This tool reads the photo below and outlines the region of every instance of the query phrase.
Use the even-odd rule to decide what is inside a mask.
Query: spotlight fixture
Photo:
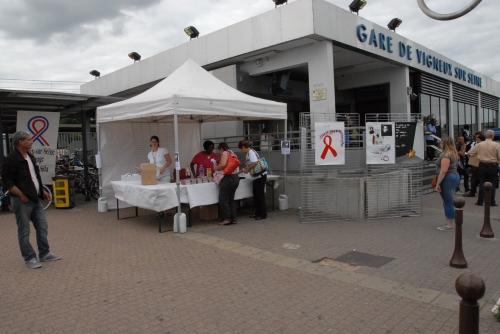
[[[415,101],[413,100],[417,99],[418,95],[414,93],[411,93],[410,96],[409,96],[412,101]]]
[[[97,70],[93,70],[89,72],[90,74],[96,78],[96,79],[100,77],[100,72],[97,71]]]
[[[191,38],[189,39],[197,38],[199,36],[199,32],[194,26],[190,26],[184,29],[184,30],[186,34]]]
[[[398,18],[394,18],[389,22],[387,26],[389,30],[393,30],[395,32],[397,27],[401,26],[402,20]]]
[[[136,61],[140,61],[141,57],[141,55],[140,55],[136,52],[132,52],[128,54],[129,57],[134,60],[134,64]]]
[[[360,10],[365,6],[367,2],[364,0],[355,0],[349,5],[349,9],[353,12],[357,13],[359,16],[359,10]]]
[[[273,1],[275,4],[275,8],[279,5],[287,4],[287,1],[289,0],[273,0]]]

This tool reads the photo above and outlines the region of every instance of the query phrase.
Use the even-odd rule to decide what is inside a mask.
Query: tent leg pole
[[[284,157],[284,190],[285,196],[287,193],[287,154],[285,154]],[[284,136],[284,141],[288,140],[287,139],[287,119],[285,119]]]
[[[179,145],[178,124],[178,118],[177,114],[174,114],[174,124],[175,144],[175,154],[179,160],[180,162],[179,151]],[[178,212],[179,216],[182,212],[181,210],[180,193],[180,171],[177,169],[175,157],[174,158],[174,165],[176,176],[177,193],[178,201]]]

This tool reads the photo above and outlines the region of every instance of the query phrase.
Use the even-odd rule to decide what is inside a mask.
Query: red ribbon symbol
[[[331,151],[334,157],[338,156],[337,155],[337,153],[335,150],[331,145],[332,144],[332,140],[331,136],[328,135],[324,137],[323,141],[325,145],[325,147],[321,155],[321,159],[325,159],[327,154],[329,150]],[[326,142],[327,138],[329,141],[329,143]]]
[[[43,146],[50,146],[50,145],[42,135],[45,131],[47,131],[49,124],[48,120],[45,117],[41,116],[35,116],[28,121],[28,128],[33,135],[32,139],[34,143],[36,141],[37,141]],[[39,129],[34,125],[38,123],[42,123],[42,127]]]

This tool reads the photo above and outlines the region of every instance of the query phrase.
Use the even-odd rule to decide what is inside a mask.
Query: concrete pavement
[[[481,301],[481,333],[500,333],[500,322],[495,322],[490,311],[500,294],[499,242],[477,238],[482,225],[482,207],[474,206],[474,198],[466,198],[463,240],[468,269],[455,269],[448,266],[454,247],[454,233],[437,231],[436,227],[444,224],[442,203],[438,193],[423,196],[423,217],[301,224],[296,210],[270,212],[267,220],[256,221],[241,213],[237,225],[219,227],[217,221],[205,222],[196,218],[186,234],[158,233],[154,212],[139,209],[139,218],[116,220],[116,211],[98,214],[96,201],[86,203],[78,196],[77,208],[66,210],[48,209],[49,241],[53,252],[63,256],[62,260],[43,264],[41,269],[28,269],[22,260],[17,242],[14,214],[0,213],[0,248],[2,253],[0,279],[0,332],[5,333],[457,333],[459,297],[454,290],[454,282],[460,274],[471,271],[480,275],[486,283],[486,295]],[[395,259],[379,268],[346,264],[333,260],[353,250]],[[492,220],[493,231],[500,237],[500,221]],[[497,207],[492,209],[492,219],[500,218]],[[125,209],[121,215],[133,214],[133,209]],[[32,245],[37,244],[32,231]],[[332,260],[316,262],[324,257]]]

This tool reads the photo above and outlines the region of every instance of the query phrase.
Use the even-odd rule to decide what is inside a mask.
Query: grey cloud
[[[161,0],[119,0],[96,0],[76,1],[42,0],[37,1],[23,0],[10,1],[6,0],[0,0],[0,5],[2,9],[0,13],[0,29],[6,37],[13,39],[23,39],[32,40],[40,44],[44,44],[50,41],[57,34],[73,35],[73,40],[77,35],[73,33],[85,29],[92,29],[92,25],[101,23],[103,21],[116,21],[113,31],[114,35],[122,33],[124,24],[116,19],[125,19],[124,10],[142,10],[161,2]]]

